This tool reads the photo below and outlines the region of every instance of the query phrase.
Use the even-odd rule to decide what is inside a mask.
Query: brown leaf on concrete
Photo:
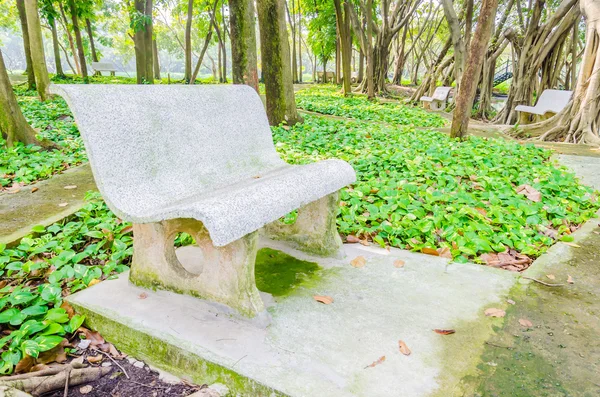
[[[394,267],[399,268],[400,268],[404,267],[405,263],[405,261],[398,259],[393,262]]]
[[[322,296],[316,295],[312,297],[318,302],[328,305],[332,303],[334,301],[332,297],[328,296]]]
[[[556,278],[553,274],[549,274],[545,276],[547,277],[547,278],[551,280],[555,280]]]
[[[68,186],[64,186],[64,189],[68,190],[72,190],[77,188],[77,186],[75,185],[66,185]]]
[[[346,238],[346,242],[349,243],[353,244],[354,243],[359,243],[360,241],[361,240],[357,237],[353,235],[348,235]]]
[[[351,265],[356,268],[360,268],[366,265],[366,261],[365,257],[361,256],[358,256],[350,262]]]
[[[503,317],[507,314],[506,313],[504,310],[496,308],[489,308],[484,311],[484,312],[486,316],[493,317]]]
[[[439,254],[437,250],[432,248],[426,247],[425,247],[421,249],[421,252],[425,254],[435,256],[439,256]]]
[[[442,247],[437,250],[439,256],[445,258],[452,259],[452,255],[450,249],[447,247]]]
[[[577,244],[570,242],[562,242],[565,244],[572,247],[577,248],[581,248],[581,246]]]
[[[574,284],[574,280],[573,280],[572,276],[568,275],[567,282],[569,284]]]
[[[58,204],[59,207],[65,207],[69,205],[67,204],[69,203],[66,202]]]
[[[149,296],[144,292],[143,292],[137,297],[140,299],[145,299]]]
[[[522,194],[524,195],[530,200],[536,202],[540,202],[541,200],[541,193],[531,186],[524,184],[526,185],[521,185],[515,189],[518,194]]]
[[[386,356],[381,356],[379,359],[368,365],[364,368],[374,367],[381,364],[386,360]]]
[[[370,246],[370,242],[366,239],[362,240],[360,240],[359,243],[364,246]]]
[[[90,287],[99,283],[100,283],[100,280],[98,279],[93,279],[89,282],[88,287]]]
[[[39,190],[39,188],[38,187],[34,187],[31,189],[31,193],[33,193]]]
[[[519,324],[524,327],[528,328],[533,326],[532,322],[526,319],[519,319]]]
[[[441,335],[447,335],[454,334],[456,331],[453,329],[434,329],[434,332]]]
[[[407,356],[411,354],[411,350],[408,347],[404,341],[400,340],[398,342],[399,347],[399,351],[404,355],[408,355]]]

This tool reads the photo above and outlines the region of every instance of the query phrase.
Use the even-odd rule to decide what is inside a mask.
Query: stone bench
[[[115,76],[116,70],[116,69],[113,64],[105,62],[92,62],[92,67],[95,73],[101,75],[103,71],[106,72],[110,72],[110,76]]]
[[[320,83],[324,83],[331,82],[331,83],[335,82],[336,76],[335,72],[326,72],[326,75],[322,72],[317,72],[317,82]]]
[[[420,101],[430,104],[430,108],[435,111],[440,111],[446,109],[452,87],[437,87],[431,97],[427,96],[421,96]]]
[[[556,90],[544,90],[538,99],[537,103],[534,107],[530,106],[520,105],[515,108],[516,111],[543,116],[547,113],[560,113],[568,104],[571,99],[573,93],[572,91]]]
[[[122,85],[51,85],[51,91],[63,96],[71,108],[82,136],[97,185],[110,209],[119,217],[134,224],[134,249],[130,281],[139,286],[170,290],[225,304],[248,316],[254,316],[265,308],[255,285],[254,269],[259,231],[271,238],[288,241],[298,249],[322,256],[336,256],[342,244],[336,226],[339,189],[355,181],[355,172],[349,164],[340,160],[329,160],[303,165],[288,165],[276,152],[264,107],[257,93],[248,86]],[[189,272],[177,259],[173,242],[177,232],[186,232],[193,236],[202,251],[200,271]],[[297,221],[289,226],[278,219],[298,208]]]

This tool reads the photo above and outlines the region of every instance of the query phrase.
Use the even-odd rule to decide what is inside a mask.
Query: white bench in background
[[[452,87],[437,87],[431,97],[427,96],[421,96],[420,101],[429,103],[432,110],[436,111],[440,111],[446,109]]]
[[[259,95],[250,87],[243,85],[51,85],[51,92],[64,96],[73,113],[82,136],[97,185],[107,204],[118,217],[133,223],[134,251],[129,280],[138,286],[170,290],[225,304],[248,316],[253,316],[265,309],[255,283],[254,267],[258,246],[259,231],[268,237],[288,241],[298,249],[322,256],[337,255],[342,244],[336,225],[336,216],[339,209],[338,190],[356,180],[355,171],[346,161],[332,159],[304,165],[289,165],[280,158],[275,148],[266,113]],[[177,232],[191,233],[201,251],[193,270],[187,268],[177,259],[173,242]],[[298,213],[296,222],[289,226],[278,219],[296,209]]]
[[[92,67],[95,73],[102,75],[101,71],[102,72],[110,72],[110,76],[115,76],[116,70],[116,69],[113,64],[106,62],[92,62]]]
[[[520,105],[514,109],[517,111],[543,116],[547,113],[560,113],[568,104],[571,99],[573,93],[572,91],[556,90],[544,90],[538,99],[537,103],[533,108],[532,106]]]

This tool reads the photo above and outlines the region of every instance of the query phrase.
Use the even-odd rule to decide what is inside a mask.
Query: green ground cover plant
[[[63,305],[63,297],[127,270],[132,253],[132,226],[121,221],[106,207],[98,193],[89,195],[86,206],[71,217],[47,227],[37,226],[33,228],[33,234],[24,238],[14,247],[0,246],[0,326],[3,336],[0,340],[0,374],[10,374],[24,357],[40,358],[42,354],[60,346],[63,339],[76,331],[85,319],[81,316],[70,315]]]
[[[38,130],[40,136],[51,140],[59,145],[59,149],[49,150],[41,150],[36,146],[17,143],[11,148],[6,148],[4,140],[0,137],[0,191],[16,185],[20,186],[46,179],[71,167],[86,161],[87,157],[78,131],[66,102],[61,97],[56,97],[45,103],[41,103],[37,98],[37,93],[16,87],[15,91],[22,110],[29,123]]]
[[[350,118],[358,120],[383,122],[395,125],[401,125],[421,127],[443,127],[446,123],[445,119],[440,116],[417,107],[406,106],[398,103],[389,102],[369,101],[365,95],[355,95],[345,98],[341,93],[339,87],[331,85],[316,85],[296,92],[296,99],[298,107],[305,110],[323,114]]]
[[[299,164],[330,158],[338,158],[348,161],[357,172],[357,183],[343,190],[341,195],[342,205],[338,223],[341,234],[362,236],[382,245],[416,250],[447,248],[455,261],[480,260],[482,254],[503,252],[510,249],[531,257],[537,257],[558,239],[569,241],[571,230],[592,217],[600,206],[597,201],[597,193],[580,183],[573,174],[552,162],[550,151],[512,141],[472,137],[462,143],[439,132],[419,130],[408,127],[388,127],[373,123],[335,120],[307,115],[304,123],[288,128],[273,128],[277,149],[287,162]],[[541,201],[536,202],[517,192],[520,185],[529,185],[541,193]]]

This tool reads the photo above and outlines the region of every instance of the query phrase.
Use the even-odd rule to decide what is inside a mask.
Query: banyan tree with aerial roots
[[[534,124],[518,127],[521,132],[536,137],[541,140],[562,141],[572,143],[600,144],[600,12],[600,0],[579,0],[579,6],[586,24],[586,43],[578,77],[572,100],[564,110],[547,120]]]

